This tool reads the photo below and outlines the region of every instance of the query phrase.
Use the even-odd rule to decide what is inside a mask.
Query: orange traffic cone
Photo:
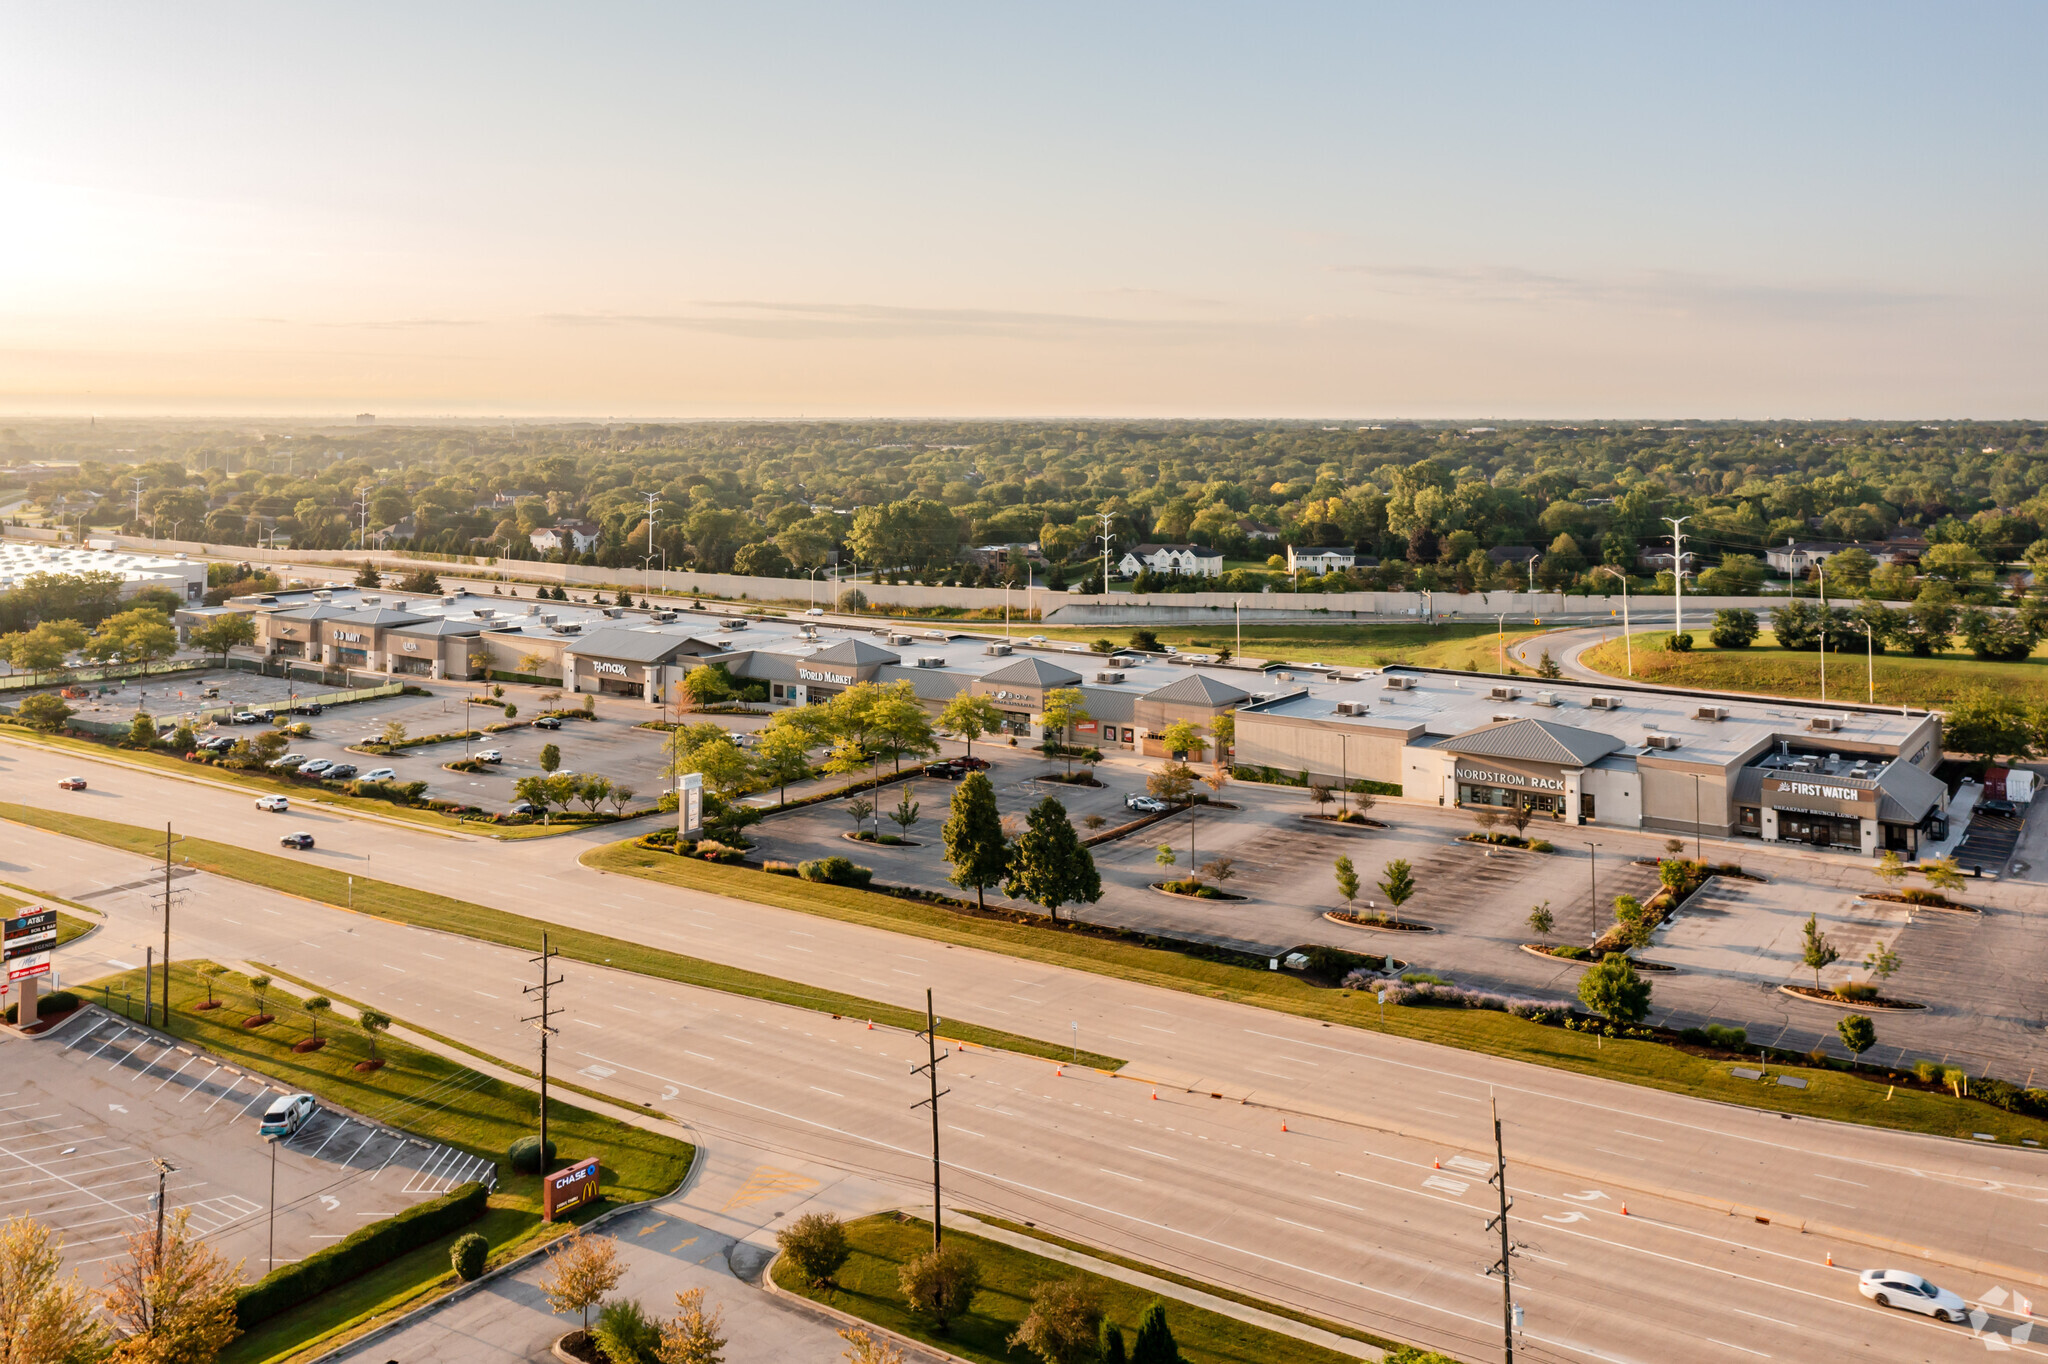
[[[1825,1261],[1826,1267],[1834,1267],[1834,1263],[1831,1252],[1826,1255]]]
[[[874,1026],[871,1019],[866,1023],[866,1030],[873,1030]]]
[[[1438,1170],[1442,1168],[1440,1159],[1433,1159],[1432,1168]]]
[[[1063,1067],[1056,1067],[1055,1078],[1059,1078],[1063,1076]]]
[[[1620,1209],[1620,1215],[1625,1216],[1629,1216],[1628,1208],[1625,1202],[1623,1202]]]
[[[1155,1087],[1151,1093],[1151,1101],[1157,1101],[1158,1097]]]
[[[1286,1121],[1283,1119],[1280,1126],[1280,1130],[1284,1133],[1289,1130]]]

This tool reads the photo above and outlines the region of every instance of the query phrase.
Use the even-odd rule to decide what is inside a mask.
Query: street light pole
[[[1695,787],[1695,820],[1696,856],[1695,860],[1704,865],[1703,850],[1701,831],[1701,796],[1700,775],[1696,773],[1693,776]]]
[[[1682,614],[1682,587],[1684,572],[1683,534],[1680,528],[1685,521],[1691,519],[1690,515],[1683,517],[1662,519],[1673,526],[1674,534],[1673,568],[1674,576],[1674,635],[1683,633]]]
[[[1592,911],[1596,929],[1599,921],[1599,914],[1597,894],[1597,844],[1589,840],[1583,840],[1589,850],[1589,893],[1591,897]]]
[[[1504,651],[1504,620],[1506,612],[1497,613],[1497,671],[1502,677],[1506,675]]]
[[[1630,638],[1630,620],[1627,575],[1613,565],[1601,565],[1600,570],[1615,576],[1620,582],[1624,599],[1624,630],[1625,662],[1627,675],[1632,678],[1632,642]]]
[[[1816,569],[1820,590],[1820,699],[1824,704],[1827,699],[1826,655],[1827,651],[1827,627],[1830,619],[1825,593],[1825,574],[1824,559],[1816,563]]]

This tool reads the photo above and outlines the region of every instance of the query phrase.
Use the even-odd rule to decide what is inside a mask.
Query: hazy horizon
[[[415,422],[481,420],[1229,419],[1343,422],[2022,418],[2048,410],[2048,281],[2039,244],[2047,122],[2029,65],[2048,29],[2040,7],[1754,6],[1677,13],[1592,5],[1415,12],[1389,7],[1035,9],[1027,13],[792,4],[744,10],[371,5],[333,16],[264,7],[11,9],[0,22],[0,106],[14,135],[0,153],[0,411],[24,418],[84,416]]]

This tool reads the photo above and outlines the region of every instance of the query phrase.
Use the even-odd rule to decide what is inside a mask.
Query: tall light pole
[[[1874,635],[1870,621],[1859,622],[1866,634],[1867,648],[1867,704],[1874,705]]]
[[[1504,650],[1504,621],[1506,612],[1497,613],[1497,672],[1501,675],[1506,676]]]
[[[268,1249],[266,1262],[270,1269],[275,1269],[275,1239],[274,1235],[276,1198],[276,1155],[280,1137],[272,1136],[266,1139],[271,1149],[270,1174],[270,1193],[268,1211]]]
[[[1235,622],[1236,626],[1235,648],[1233,658],[1241,661],[1242,655],[1242,599],[1239,597],[1234,599]]]
[[[1098,514],[1102,527],[1102,532],[1097,538],[1103,543],[1102,559],[1103,569],[1102,590],[1105,597],[1109,591],[1109,565],[1112,542],[1113,538],[1110,529],[1113,518],[1111,513],[1103,512]]]
[[[1535,563],[1542,555],[1538,553],[1532,553],[1527,563],[1529,582],[1529,592],[1533,600],[1534,590],[1534,583],[1533,576]]]
[[[1583,840],[1589,851],[1589,893],[1591,897],[1592,912],[1597,936],[1599,920],[1599,912],[1597,896],[1597,844],[1590,840]]]
[[[1627,575],[1613,565],[1600,565],[1599,570],[1613,575],[1620,581],[1624,600],[1624,632],[1625,658],[1627,675],[1632,678],[1632,644],[1630,640],[1630,626]]]
[[[1827,677],[1826,673],[1827,629],[1830,618],[1825,593],[1825,569],[1824,560],[1819,560],[1815,565],[1820,591],[1820,699],[1824,704],[1827,699]]]
[[[936,1018],[933,1006],[932,991],[927,989],[927,1027],[919,1035],[928,1043],[928,1059],[925,1065],[912,1067],[911,1073],[928,1075],[930,1090],[928,1099],[919,1101],[912,1108],[930,1106],[932,1118],[933,1191],[934,1195],[933,1248],[936,1252],[941,1246],[942,1227],[941,1166],[939,1140],[939,1099],[949,1092],[938,1089],[938,1066],[950,1053],[942,1055],[936,1050]]]
[[[1674,536],[1673,562],[1674,566],[1674,636],[1683,633],[1682,616],[1682,587],[1684,572],[1684,561],[1682,525],[1690,516],[1674,518],[1661,518],[1673,526]]]

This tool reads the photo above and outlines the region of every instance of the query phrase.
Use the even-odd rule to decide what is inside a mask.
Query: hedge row
[[[475,1221],[485,1212],[489,1189],[481,1182],[470,1182],[441,1197],[420,1204],[354,1232],[346,1238],[299,1261],[279,1267],[254,1284],[241,1290],[237,1304],[237,1324],[245,1330],[415,1249],[428,1244]]]

